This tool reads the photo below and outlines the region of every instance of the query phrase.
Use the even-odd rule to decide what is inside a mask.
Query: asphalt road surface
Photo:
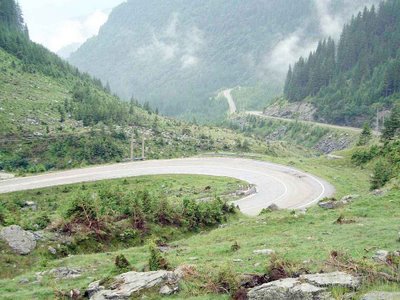
[[[36,176],[17,178],[0,181],[0,193],[27,190],[69,184],[119,178],[147,175],[172,174],[194,174],[216,176],[224,176],[243,180],[256,186],[257,193],[235,202],[240,208],[243,213],[250,215],[256,215],[263,209],[274,203],[281,208],[290,209],[301,209],[317,203],[320,199],[333,195],[335,189],[329,183],[312,175],[281,165],[247,159],[235,158],[201,158],[196,158],[134,162],[100,166],[45,174]]]

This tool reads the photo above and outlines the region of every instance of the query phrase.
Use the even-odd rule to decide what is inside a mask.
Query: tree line
[[[301,57],[288,72],[283,93],[290,102],[301,101],[309,97],[314,103],[318,109],[317,118],[325,121],[343,124],[360,125],[365,121],[366,117],[372,119],[377,109],[390,109],[398,99],[400,91],[400,1],[390,0],[380,4],[377,10],[374,5],[370,9],[366,8],[351,20],[349,24],[345,25],[337,45],[331,38],[319,42],[318,48],[310,54],[308,58]]]

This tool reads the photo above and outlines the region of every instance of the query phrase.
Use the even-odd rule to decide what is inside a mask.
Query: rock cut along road
[[[230,177],[245,181],[256,186],[257,193],[235,202],[240,208],[243,213],[250,215],[256,215],[263,209],[274,203],[281,208],[290,209],[298,209],[307,207],[317,203],[320,199],[333,195],[335,189],[329,183],[316,177],[289,167],[255,160],[236,158],[201,158],[196,158],[134,162],[109,165],[51,173],[40,175],[0,181],[0,193],[28,190],[61,185],[135,176],[148,175],[175,174],[192,174]]]

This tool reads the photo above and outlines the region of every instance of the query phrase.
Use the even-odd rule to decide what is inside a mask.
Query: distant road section
[[[193,174],[230,177],[245,181],[256,186],[257,193],[235,202],[240,208],[243,213],[250,215],[256,215],[263,209],[274,203],[281,208],[290,209],[298,209],[307,207],[317,203],[320,199],[334,195],[334,188],[324,180],[289,167],[255,160],[236,158],[200,158],[196,158],[152,161],[136,162],[108,165],[58,172],[35,176],[11,179],[0,182],[0,193],[28,190],[61,185],[95,181],[109,179],[148,175],[175,174]]]
[[[229,106],[229,113],[231,114],[235,114],[237,112],[237,108],[233,98],[231,94],[232,90],[233,89],[229,89],[222,91],[223,96],[226,98]]]
[[[245,111],[244,113],[248,115],[252,115],[269,119],[293,122],[299,122],[306,123],[311,125],[315,125],[328,128],[335,129],[352,131],[356,133],[359,133],[363,130],[360,128],[351,127],[335,125],[324,123],[322,123],[311,121],[298,120],[280,117],[276,117],[263,114],[263,112],[259,111]],[[221,92],[221,93],[226,99],[229,105],[229,114],[233,114],[237,113],[237,107],[232,95],[232,90],[234,89],[228,89]],[[375,131],[372,132],[376,135],[380,135],[380,133]]]

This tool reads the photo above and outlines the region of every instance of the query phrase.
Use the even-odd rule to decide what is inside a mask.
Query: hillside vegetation
[[[30,41],[21,14],[18,18],[0,19],[5,25],[0,27],[0,126],[0,170],[15,172],[37,172],[56,169],[70,168],[83,165],[125,160],[130,156],[130,145],[133,137],[134,157],[141,157],[142,138],[146,140],[145,154],[148,159],[166,158],[188,156],[200,153],[224,151],[233,152],[253,152],[264,153],[271,148],[256,138],[237,134],[232,131],[211,127],[204,127],[170,119],[160,116],[147,105],[139,105],[137,101],[123,102],[118,97],[111,95],[108,88],[103,87],[100,81],[80,72],[41,46]],[[2,5],[8,3],[11,16],[17,7],[12,5],[13,1],[1,1]],[[276,150],[282,153],[291,153],[278,144]]]
[[[337,46],[332,39],[324,40],[320,42],[317,49],[307,58],[302,58],[289,70],[285,86],[285,96],[291,101],[301,101],[308,98],[317,108],[316,118],[327,122],[360,126],[366,121],[375,121],[377,111],[386,111],[391,109],[394,103],[399,102],[400,83],[400,54],[398,45],[400,41],[400,1],[389,0],[380,4],[378,8],[366,9],[354,17],[344,28]],[[378,115],[379,120],[382,126],[382,115]]]
[[[280,68],[275,66],[270,55],[278,44],[286,45],[284,41],[291,40],[288,36],[295,36],[300,27],[307,37],[296,46],[300,48],[324,35],[320,28],[319,12],[313,0],[288,1],[277,0],[265,1],[261,0],[235,1],[212,0],[202,1],[188,1],[174,0],[164,4],[154,0],[150,1],[129,0],[113,10],[108,21],[101,29],[99,35],[89,40],[68,58],[72,64],[110,84],[111,89],[127,100],[133,96],[144,102],[149,101],[152,107],[158,108],[164,114],[183,117],[190,120],[195,116],[198,120],[207,121],[223,117],[228,109],[226,103],[212,100],[220,89],[234,87],[238,85],[251,85],[261,81],[265,87],[274,91],[265,96],[273,97],[281,92],[284,80]],[[358,0],[350,2],[340,0],[329,6],[329,13],[346,16],[367,1]]]

